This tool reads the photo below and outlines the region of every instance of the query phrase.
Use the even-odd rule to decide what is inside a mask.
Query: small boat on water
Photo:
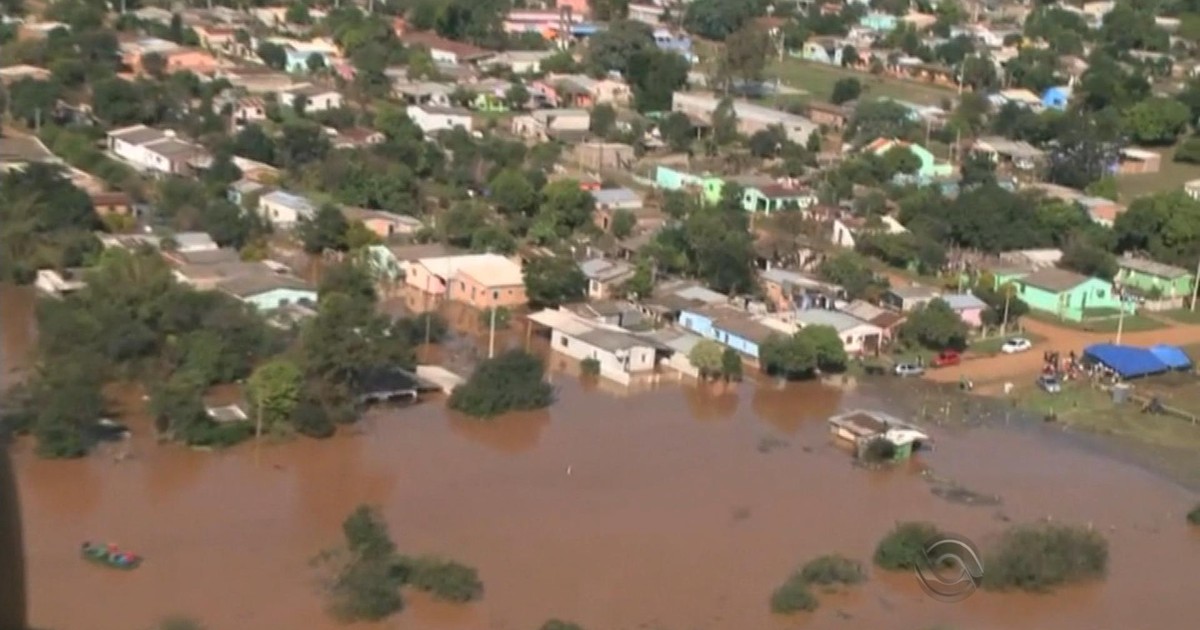
[[[81,556],[86,560],[112,568],[126,570],[131,570],[140,566],[142,560],[140,556],[120,550],[113,544],[104,545],[84,542],[81,547]]]

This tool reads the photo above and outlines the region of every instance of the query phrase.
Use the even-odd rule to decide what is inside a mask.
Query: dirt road
[[[927,372],[927,378],[939,382],[954,382],[965,376],[978,384],[1007,380],[1018,380],[1036,375],[1042,367],[1043,352],[1049,350],[1065,354],[1071,351],[1081,352],[1088,345],[1113,341],[1115,333],[1093,333],[1064,328],[1027,318],[1022,321],[1027,331],[1045,339],[1035,345],[1032,350],[1021,353],[1008,355],[1002,354],[974,358],[969,356],[960,366]],[[1159,330],[1126,333],[1122,335],[1122,344],[1145,346],[1161,343],[1184,345],[1200,343],[1200,325],[1176,325]]]

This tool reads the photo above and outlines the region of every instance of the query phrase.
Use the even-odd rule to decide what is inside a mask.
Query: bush
[[[862,455],[863,460],[870,463],[877,463],[891,461],[895,456],[896,449],[894,444],[890,441],[882,437],[877,437],[870,440],[863,450]]]
[[[590,376],[597,376],[600,374],[601,366],[600,362],[594,358],[585,358],[580,363],[580,368],[583,375]]]
[[[544,368],[539,358],[519,350],[513,350],[482,362],[466,383],[455,389],[448,402],[450,408],[478,418],[489,418],[511,411],[538,409],[549,406],[554,400],[553,387],[543,380]]]
[[[860,562],[837,554],[829,554],[817,558],[804,565],[800,572],[800,576],[806,583],[830,586],[838,584],[851,585],[863,582],[866,578],[865,570]]]
[[[191,446],[219,448],[223,448],[235,445],[254,437],[255,431],[254,423],[243,421],[223,423],[218,423],[210,421],[201,421],[189,426],[182,436],[185,442]]]
[[[540,628],[540,630],[584,630],[581,626],[575,623],[555,619],[551,619],[544,623]]]
[[[511,322],[511,311],[504,307],[498,307],[494,309],[485,309],[479,313],[479,321],[481,328],[490,329],[492,321],[492,311],[495,310],[495,325],[496,329],[504,329],[508,328]]]
[[[1188,513],[1187,518],[1188,522],[1194,525],[1200,525],[1200,504],[1199,504]]]
[[[743,376],[743,363],[740,354],[735,350],[731,348],[726,348],[722,354],[721,361],[721,372],[724,379],[731,381],[741,381]]]
[[[998,590],[1015,589],[1038,592],[1046,591],[1058,586],[1102,577],[1106,574],[1108,558],[1108,543],[1100,534],[1089,529],[1071,526],[1018,526],[1007,531],[985,564],[987,569],[983,579],[983,587]]]
[[[874,563],[881,568],[887,570],[915,570],[924,560],[924,550],[931,540],[941,535],[940,530],[932,524],[921,522],[907,522],[899,524],[879,542],[874,555]]]
[[[452,561],[448,561],[433,557],[419,557],[417,558],[401,558],[397,564],[397,571],[407,585],[422,591],[430,593],[437,599],[457,603],[465,603],[479,598],[482,594],[483,586],[474,568]]]
[[[818,601],[808,588],[808,584],[798,572],[791,576],[778,588],[773,593],[770,600],[771,611],[777,614],[792,614],[798,612],[815,610],[818,605]]]
[[[331,437],[336,432],[336,428],[325,409],[318,401],[307,399],[302,399],[293,410],[291,419],[296,431],[306,436],[319,439]]]

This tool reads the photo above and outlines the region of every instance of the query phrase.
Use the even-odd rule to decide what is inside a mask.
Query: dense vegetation
[[[430,557],[407,557],[400,554],[390,536],[386,522],[378,510],[367,506],[360,506],[345,519],[343,526],[344,543],[341,547],[320,553],[313,562],[323,569],[331,613],[345,621],[365,621],[380,620],[400,611],[404,607],[401,588],[407,586],[430,593],[437,599],[459,603],[475,600],[482,595],[482,585],[474,569],[458,563]]]
[[[815,586],[829,589],[839,586],[850,586],[861,583],[867,578],[861,563],[837,554],[830,554],[813,559],[789,576],[782,585],[774,591],[770,600],[771,610],[777,614],[789,614],[798,612],[815,610],[819,604],[817,597],[812,592],[811,587]]]
[[[874,556],[875,565],[886,570],[913,570],[921,566],[925,561],[925,549],[927,545],[941,535],[941,531],[934,525],[922,522],[905,522],[897,524],[878,544]]]
[[[790,336],[774,334],[767,338],[760,346],[760,360],[764,368],[768,373],[791,379],[812,377],[819,372],[838,372],[844,370],[847,364],[847,355],[842,341],[834,328],[822,325],[812,325],[802,329]]]
[[[1019,590],[1041,592],[1072,583],[1103,578],[1106,574],[1109,555],[1107,542],[1099,533],[1088,528],[1058,525],[1041,525],[1037,526],[1016,526],[1005,532],[991,553],[986,556],[983,583],[985,588],[1000,590]]]
[[[58,167],[34,163],[24,170],[11,170],[0,175],[0,281],[31,282],[37,269],[49,267],[62,269],[81,266],[99,252],[100,245],[92,232],[102,226],[88,196],[69,182]]]
[[[455,389],[448,402],[450,408],[477,418],[491,418],[507,412],[537,409],[549,406],[555,397],[553,387],[544,381],[544,366],[538,357],[519,350],[511,350],[481,363],[467,381]]]

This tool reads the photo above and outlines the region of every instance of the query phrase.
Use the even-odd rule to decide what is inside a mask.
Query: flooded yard
[[[770,592],[798,563],[834,550],[868,562],[876,541],[898,520],[926,519],[982,543],[1011,521],[1053,520],[1092,524],[1106,533],[1113,547],[1108,581],[1047,596],[979,594],[955,606],[927,599],[912,576],[873,574],[864,588],[826,602],[802,624],[807,628],[845,627],[847,616],[868,627],[920,628],[942,622],[973,628],[1185,627],[1200,609],[1189,589],[1200,576],[1200,539],[1183,522],[1182,513],[1195,496],[1136,468],[1053,443],[1032,433],[979,429],[938,435],[938,448],[897,469],[871,472],[853,466],[847,452],[830,445],[824,418],[835,408],[887,405],[860,392],[843,398],[837,390],[810,383],[776,391],[746,385],[722,396],[675,386],[625,400],[585,391],[565,381],[555,408],[484,425],[453,416],[437,403],[373,414],[358,432],[323,442],[303,441],[216,453],[191,452],[137,438],[134,458],[118,463],[102,455],[75,462],[38,462],[23,444],[15,452],[26,521],[32,620],[41,627],[105,630],[143,626],[169,613],[191,614],[215,628],[331,628],[307,562],[319,550],[338,541],[340,520],[359,502],[380,504],[402,549],[451,556],[478,568],[486,587],[483,601],[462,608],[413,600],[409,609],[380,628],[533,628],[552,616],[574,619],[591,628],[665,628],[792,627],[799,622],[773,618],[766,606]],[[112,541],[146,555],[144,567],[131,573],[106,571],[78,560],[77,545],[84,539]],[[1000,506],[966,506],[937,497],[920,472],[926,467],[973,490],[1002,496]],[[1154,599],[1153,609],[1133,604]]]
[[[25,529],[31,622],[37,627],[64,630],[125,630],[145,627],[170,614],[190,615],[213,629],[339,628],[325,612],[309,559],[339,542],[341,520],[360,502],[380,505],[399,547],[407,552],[442,554],[478,568],[486,589],[481,602],[458,607],[411,596],[407,610],[383,623],[355,627],[407,630],[530,630],[551,617],[571,619],[590,629],[723,630],[730,628],[890,628],[919,630],[939,624],[972,630],[1009,629],[1185,628],[1200,614],[1193,586],[1200,581],[1200,536],[1182,518],[1197,495],[1138,466],[1078,446],[1075,437],[1050,428],[963,428],[950,421],[929,427],[938,446],[893,469],[873,471],[854,466],[847,451],[832,444],[825,419],[840,410],[875,407],[896,414],[925,404],[884,384],[868,384],[846,391],[813,383],[777,387],[749,383],[726,389],[668,384],[636,396],[616,397],[582,387],[574,378],[558,374],[559,402],[550,409],[481,423],[453,415],[437,400],[404,409],[382,409],[330,440],[248,445],[221,452],[199,452],[153,442],[148,421],[130,407],[126,416],[135,433],[128,458],[118,463],[109,449],[77,462],[39,461],[26,440],[12,447]],[[1093,525],[1111,543],[1108,580],[1046,596],[981,593],[955,605],[929,599],[912,575],[871,572],[869,582],[847,594],[822,597],[819,611],[784,620],[769,614],[769,594],[796,566],[822,553],[839,552],[868,563],[876,543],[898,520],[928,520],[983,545],[1010,523],[1043,519]],[[147,558],[141,569],[113,572],[82,561],[77,552],[83,540],[114,542]],[[990,499],[974,505],[946,499],[946,481]],[[27,335],[9,332],[11,311],[5,308],[5,344],[28,342]]]

